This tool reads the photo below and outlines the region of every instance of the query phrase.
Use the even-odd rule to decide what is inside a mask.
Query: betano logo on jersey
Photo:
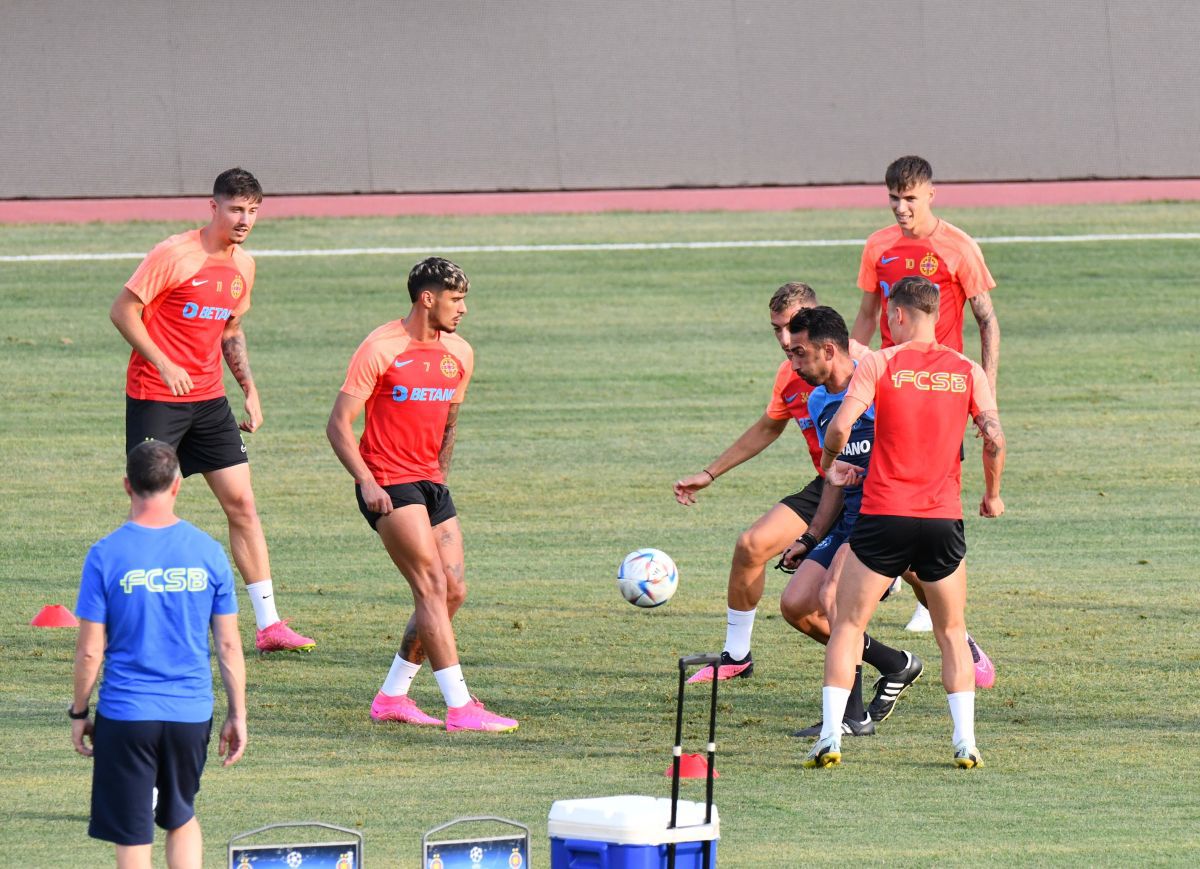
[[[444,389],[440,388],[421,388],[417,387],[409,388],[401,385],[393,386],[392,395],[393,401],[400,402],[410,401],[433,402],[447,402],[452,400],[456,392],[455,388]]]
[[[194,302],[187,302],[182,309],[182,318],[189,319],[217,320],[221,321],[230,319],[233,311],[229,308],[214,306],[200,306]]]
[[[967,376],[963,374],[944,372],[915,371],[910,369],[894,371],[891,376],[894,387],[899,390],[906,384],[910,384],[919,390],[924,391],[949,392],[960,393],[967,391]]]
[[[157,593],[190,592],[200,592],[208,588],[208,574],[205,569],[197,567],[174,567],[165,569],[159,568],[130,570],[120,579],[120,584],[125,594],[132,594],[135,588],[144,587],[149,591]]]

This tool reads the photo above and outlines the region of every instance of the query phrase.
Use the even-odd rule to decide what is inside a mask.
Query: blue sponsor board
[[[425,843],[424,869],[525,869],[529,866],[528,855],[528,837],[522,835]]]
[[[358,869],[362,866],[360,846],[358,842],[329,842],[316,844],[235,846],[230,852],[230,869]]]

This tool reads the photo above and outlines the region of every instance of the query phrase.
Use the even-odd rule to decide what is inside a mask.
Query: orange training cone
[[[680,761],[680,778],[706,778],[708,771],[708,766],[706,758],[700,754],[682,753]],[[673,762],[666,770],[664,774],[667,778],[673,776]],[[713,774],[714,778],[719,777],[719,773],[714,769]]]
[[[63,605],[45,605],[29,624],[38,627],[77,627],[79,623],[75,616]]]

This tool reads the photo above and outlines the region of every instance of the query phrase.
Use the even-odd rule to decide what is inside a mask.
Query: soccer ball
[[[618,572],[618,585],[624,598],[634,605],[645,608],[657,607],[667,602],[676,592],[678,585],[678,570],[673,560],[662,551],[651,548],[644,548],[632,552],[624,558]]]

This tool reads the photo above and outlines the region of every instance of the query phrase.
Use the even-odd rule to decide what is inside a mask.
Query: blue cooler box
[[[550,811],[548,825],[551,849],[551,869],[665,869],[667,865],[667,843],[676,842],[676,869],[701,869],[704,865],[704,842],[711,841],[711,867],[715,869],[719,822],[717,807],[713,806],[711,823],[704,823],[705,807],[703,802],[678,801],[676,828],[669,829],[671,799],[638,795],[624,795],[610,797],[555,801]]]

